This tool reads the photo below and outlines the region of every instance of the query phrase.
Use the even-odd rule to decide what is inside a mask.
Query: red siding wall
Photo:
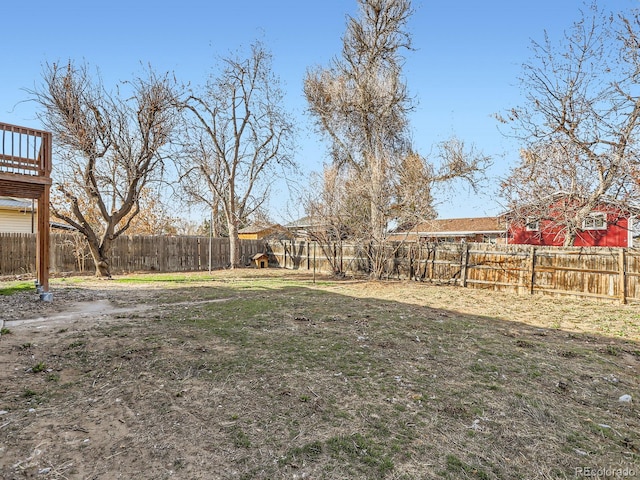
[[[590,247],[594,246],[611,247],[628,247],[628,228],[629,222],[628,218],[622,217],[618,214],[613,214],[609,213],[607,218],[608,226],[606,230],[591,230],[579,231],[574,245],[580,247]],[[510,225],[508,233],[508,244],[527,244],[545,246],[562,246],[564,241],[564,236],[561,232],[563,227],[552,226],[551,222],[540,222],[540,231],[527,231],[525,225]]]

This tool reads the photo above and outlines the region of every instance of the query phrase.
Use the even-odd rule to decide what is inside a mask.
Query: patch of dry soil
[[[112,366],[92,364],[90,347],[100,341],[100,351],[118,348],[136,340],[105,336],[103,328],[126,321],[128,325],[153,308],[157,292],[126,286],[127,294],[123,296],[123,288],[103,281],[86,288],[56,286],[53,303],[41,302],[36,292],[23,292],[0,298],[0,326],[10,333],[0,336],[0,386],[0,430],[7,443],[0,445],[0,479],[40,478],[125,478],[138,469],[125,466],[130,462],[136,463],[138,459],[123,460],[121,473],[105,471],[104,463],[125,453],[130,443],[127,438],[135,436],[131,429],[137,422],[137,416],[114,390],[117,376],[107,375]],[[60,394],[63,385],[75,386],[86,383],[82,397]],[[69,365],[78,363],[64,361],[71,355],[87,355],[83,372]],[[136,386],[139,392],[150,392],[158,387],[141,381]],[[65,458],[58,458],[60,446],[64,444]],[[131,375],[119,379],[133,385]],[[101,377],[110,377],[115,380],[103,381]],[[42,365],[43,372],[33,371]],[[85,469],[94,464],[93,471]],[[136,351],[133,345],[127,351]]]
[[[172,297],[170,306],[166,304],[167,290],[148,285],[126,285],[97,280],[82,282],[82,286],[55,285],[53,303],[42,302],[35,292],[22,292],[0,298],[0,323],[9,334],[0,335],[0,477],[4,480],[31,478],[63,479],[170,478],[181,466],[183,459],[166,457],[179,446],[184,455],[190,456],[190,444],[197,451],[197,438],[185,440],[184,431],[196,433],[202,422],[187,409],[180,412],[158,410],[187,394],[170,390],[166,375],[154,367],[159,360],[159,352],[170,361],[179,354],[191,358],[196,366],[206,351],[217,356],[225,354],[224,347],[211,344],[189,346],[171,339],[171,332],[160,332],[148,325],[169,309],[223,301],[227,299],[198,300],[187,302],[185,297]],[[205,397],[212,392],[197,392],[199,385],[193,385],[188,394]],[[163,439],[162,444],[149,444],[150,438]],[[158,340],[148,340],[149,335],[158,335]]]

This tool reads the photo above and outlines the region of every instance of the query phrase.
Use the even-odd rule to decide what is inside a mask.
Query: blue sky
[[[37,107],[24,90],[38,84],[44,62],[84,61],[99,68],[107,87],[141,72],[141,65],[151,64],[157,71],[173,71],[180,80],[198,84],[204,82],[218,56],[246,47],[259,38],[274,55],[274,71],[282,79],[286,92],[286,106],[300,127],[297,160],[304,172],[320,171],[325,157],[325,149],[305,113],[302,83],[307,68],[316,65],[326,66],[332,57],[339,54],[346,16],[356,12],[356,0],[324,0],[320,2],[305,0],[227,0],[164,2],[141,0],[99,2],[69,1],[47,2],[33,0],[29,2],[7,2],[2,9],[3,56],[0,86],[0,121],[39,128],[35,115]],[[494,158],[494,165],[488,173],[492,182],[479,196],[461,187],[439,201],[439,217],[491,216],[502,211],[496,196],[498,179],[518,160],[518,145],[504,137],[492,115],[522,103],[517,80],[522,71],[522,64],[530,59],[531,39],[541,40],[545,30],[556,39],[578,19],[581,0],[413,0],[414,13],[409,25],[415,50],[406,54],[405,74],[408,86],[418,105],[411,118],[413,136],[417,150],[426,155],[433,153],[433,145],[454,135]],[[281,187],[270,207],[275,219],[287,221],[301,212],[285,202],[289,194]],[[600,5],[615,11],[627,11],[640,5],[640,0],[605,0]]]

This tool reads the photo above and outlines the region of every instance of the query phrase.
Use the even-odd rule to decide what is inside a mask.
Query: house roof
[[[0,196],[0,208],[14,210],[31,210],[32,206],[32,201],[30,200],[4,196]]]
[[[305,216],[291,222],[287,223],[284,227],[289,230],[302,229],[300,230],[309,229],[319,229],[328,227],[332,222],[332,218],[326,218],[310,216]]]
[[[28,199],[24,199],[12,197],[0,196],[0,208],[10,210],[31,211],[33,206],[32,200]],[[60,229],[60,230],[77,231],[77,229],[67,224],[51,220],[49,225],[53,228]]]
[[[252,234],[264,232],[264,231],[274,229],[276,229],[280,226],[276,224],[251,224],[237,231],[240,234]]]
[[[285,226],[285,228],[303,228],[315,226],[315,223],[311,216],[306,216],[304,217],[303,217],[288,223]]]
[[[252,224],[238,231],[239,235],[257,235],[258,237],[281,238],[290,236],[289,231],[284,227],[279,224],[275,223],[273,224]]]
[[[411,229],[410,233],[416,233],[421,235],[440,236],[449,236],[477,234],[497,234],[506,232],[506,225],[500,221],[499,217],[477,217],[473,218],[436,219],[422,223]]]
[[[76,228],[70,225],[64,223],[52,221],[50,223],[51,228],[60,229],[58,230],[74,231],[78,231]]]

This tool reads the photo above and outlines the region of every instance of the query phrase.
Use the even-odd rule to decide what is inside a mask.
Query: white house
[[[27,199],[22,199],[11,197],[0,196],[0,233],[36,233],[37,225],[37,221],[34,201]]]

